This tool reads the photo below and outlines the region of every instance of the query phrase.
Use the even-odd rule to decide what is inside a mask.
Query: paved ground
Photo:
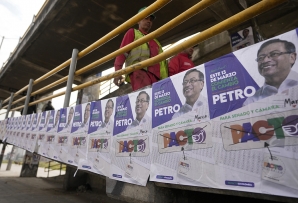
[[[79,193],[75,191],[64,191],[62,188],[62,181],[54,181],[50,178],[29,178],[19,177],[21,165],[12,164],[11,171],[6,171],[6,164],[2,164],[0,171],[0,203],[124,203],[124,202],[109,198],[105,194],[101,194],[93,192],[89,192]],[[38,169],[40,174],[44,173],[39,171],[43,171],[43,170]]]

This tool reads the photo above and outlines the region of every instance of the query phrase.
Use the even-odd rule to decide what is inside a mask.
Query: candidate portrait
[[[244,106],[262,99],[275,94],[282,93],[288,89],[294,86],[298,85],[298,73],[292,70],[292,68],[296,60],[296,49],[295,45],[291,42],[285,40],[277,39],[274,39],[267,41],[261,45],[257,53],[256,61],[259,74],[264,78],[264,83],[262,87],[252,96],[247,98],[243,105]]]
[[[189,112],[198,110],[198,108],[204,108],[203,106],[207,101],[205,97],[201,95],[201,93],[204,87],[204,74],[200,71],[196,69],[189,69],[185,74],[183,78],[182,85],[182,91],[183,95],[185,98],[185,104],[181,106],[180,110],[173,115],[173,119],[178,117]]]
[[[127,130],[138,126],[142,127],[145,130],[149,130],[152,126],[151,117],[150,117],[146,114],[148,107],[149,109],[150,102],[150,98],[149,94],[145,91],[141,91],[138,95],[135,102],[135,118],[133,122],[127,128]]]

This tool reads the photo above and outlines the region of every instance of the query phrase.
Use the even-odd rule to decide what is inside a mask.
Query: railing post
[[[27,114],[28,106],[29,103],[32,90],[33,83],[33,79],[30,79],[29,82],[29,86],[28,86],[26,98],[24,106],[22,113],[22,115],[26,115]]]
[[[13,145],[10,155],[6,169],[6,171],[10,171],[11,169],[12,161],[12,157],[15,150],[15,146]]]
[[[12,161],[12,157],[15,150],[15,147],[14,144],[11,150],[8,162],[6,169],[6,171],[10,171],[11,169]],[[12,111],[11,117],[15,117],[14,116],[15,111]]]
[[[5,118],[8,118],[8,115],[11,108],[11,106],[13,99],[14,93],[11,93],[11,95],[8,106]]]
[[[2,108],[3,100],[0,100],[0,111]]]
[[[71,62],[70,65],[68,78],[66,91],[65,96],[63,108],[64,106],[64,108],[69,106],[71,92],[72,90],[72,86],[74,78],[74,73],[76,69],[77,59],[78,51],[77,49],[73,49]]]
[[[50,165],[51,160],[50,162],[49,160],[48,165],[48,172],[47,177],[49,177]]]
[[[7,144],[5,140],[3,143],[3,144],[0,156],[0,169],[1,167],[5,151]],[[5,118],[8,118],[9,112],[10,111],[13,98],[14,93],[11,93],[11,95],[9,103],[6,114]]]
[[[76,67],[78,51],[77,49],[73,49],[71,61],[70,65],[68,78],[66,92],[65,91],[65,96],[63,108],[65,108],[69,106],[71,92],[72,90],[72,86],[74,78],[74,73],[76,69]],[[70,178],[72,178],[70,173],[70,169],[66,171],[64,179],[63,187],[66,191],[69,186]],[[68,169],[68,166],[67,167]]]

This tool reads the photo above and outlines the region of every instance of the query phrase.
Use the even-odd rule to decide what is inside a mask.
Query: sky
[[[20,37],[22,37],[25,32],[32,22],[33,16],[37,14],[40,9],[45,1],[46,0],[0,0],[0,45],[4,36],[4,40],[0,49],[0,67],[2,67],[3,63],[7,60],[10,54],[14,49],[18,43]]]
[[[0,0],[0,45],[3,37],[4,39],[2,45],[0,48],[0,69],[4,63],[8,58],[10,54],[15,48],[19,41],[19,38],[23,36],[27,29],[31,25],[33,18],[33,16],[37,14],[42,6],[46,0]],[[57,109],[63,107],[64,99],[64,95],[56,98],[52,99],[53,106]],[[71,94],[70,104],[74,104],[76,100],[77,95],[77,91]],[[6,112],[6,110],[0,110],[0,116],[0,120],[4,119],[6,114],[1,114],[2,113]],[[21,115],[19,112],[15,112],[14,117]],[[54,95],[60,91],[66,90],[64,89],[60,90],[54,91]]]

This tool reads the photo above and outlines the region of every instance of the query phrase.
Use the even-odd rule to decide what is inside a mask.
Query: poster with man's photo
[[[87,140],[89,123],[90,117],[90,113],[91,103],[89,102],[90,103],[79,104],[81,105],[77,105],[73,108],[75,109],[71,128],[70,141],[71,139],[70,154],[74,157],[74,161],[77,166],[78,164],[81,159],[84,160],[87,158]]]
[[[1,120],[0,123],[0,140],[3,140],[4,139],[6,130],[5,131],[6,126],[5,122],[7,121],[5,120]]]
[[[75,111],[75,107],[65,107],[67,108],[62,108],[59,113],[60,115],[58,127],[57,132],[54,143],[55,149],[53,152],[53,158],[58,161],[64,162],[64,163],[72,165],[77,166],[74,159],[75,159],[75,154],[72,154],[72,144],[71,134],[72,124],[74,116]]]
[[[23,144],[24,148],[23,149],[27,150],[28,144],[29,140],[30,142],[30,137],[32,125],[34,117],[35,114],[30,114],[32,115],[26,115],[26,130]]]
[[[55,145],[55,141],[57,134],[59,120],[60,114],[60,110],[49,110],[51,111],[47,111],[47,115],[46,119],[47,125],[45,135],[46,145],[46,149],[44,152],[44,156],[48,157],[49,158],[54,159],[54,156],[56,152]]]
[[[53,141],[53,135],[51,136],[50,134],[52,133],[48,132],[52,127],[53,125],[54,110],[50,111],[47,111],[42,115],[40,123],[42,124],[39,127],[39,135],[38,142],[40,143],[39,150],[39,154],[45,157],[50,158],[52,157],[50,155],[49,157],[50,146]]]
[[[37,145],[35,149],[36,150],[34,151],[43,156],[46,152],[46,143],[45,134],[47,127],[46,118],[47,112],[41,112],[43,113],[39,114],[40,118],[37,118],[41,120],[40,121],[38,126],[37,141]]]
[[[257,85],[248,95],[245,95],[245,89],[241,88],[244,94],[242,106],[235,111],[222,115],[216,120],[221,122],[221,133],[223,137],[224,146],[226,150],[236,150],[272,147],[292,145],[297,145],[298,143],[296,128],[298,121],[297,117],[298,81],[298,65],[296,61],[298,44],[297,31],[294,30],[287,33],[259,43],[255,45],[233,53],[234,55]]]
[[[13,132],[12,136],[8,139],[10,141],[8,142],[15,145],[17,134],[20,125],[19,125],[21,117],[15,117],[13,123]]]
[[[87,148],[88,152],[86,160],[82,160],[79,164],[79,169],[86,170],[109,177],[111,160],[110,155],[110,149],[112,144],[111,139],[113,135],[114,118],[115,112],[115,108],[116,98],[110,98],[110,99],[95,101],[91,103],[90,112],[91,112],[89,125],[88,136],[88,146]]]
[[[216,187],[216,176],[213,155],[212,127],[210,121],[206,83],[207,78],[205,74],[204,64],[178,74],[166,79],[153,84],[152,91],[152,118],[153,123],[152,146],[152,161],[150,173],[150,180],[153,181],[177,184],[192,185],[208,187]]]
[[[231,34],[230,39],[233,52],[238,50],[249,46],[254,44],[254,36],[253,32],[252,27],[248,27],[235,33]]]
[[[4,140],[9,143],[12,143],[14,131],[15,131],[15,122],[14,124],[15,118],[11,117],[13,118],[7,118],[7,119],[2,121],[1,124],[2,125],[3,125],[0,130],[1,134],[0,133],[1,139],[3,142]]]
[[[148,179],[151,161],[150,156],[152,125],[151,108],[152,110],[151,95],[151,88],[142,90],[116,98],[114,125],[112,144],[110,149],[111,161],[110,178],[139,185],[146,185]]]
[[[26,149],[26,144],[27,138],[26,140],[27,134],[27,129],[31,128],[28,126],[32,123],[30,123],[31,117],[31,115],[23,115],[22,124],[20,132],[19,147],[23,149]]]
[[[206,67],[209,65],[210,77],[217,79],[210,82],[208,95],[212,99],[213,107],[209,101],[210,112],[214,111],[215,116],[212,121],[214,128],[214,134],[222,138],[222,148],[217,155],[222,174],[221,185],[228,189],[237,189],[246,187],[246,191],[250,191],[269,194],[297,197],[298,182],[293,178],[296,173],[293,169],[298,159],[298,111],[297,107],[298,95],[298,65],[296,61],[298,44],[297,29],[237,51],[207,63]],[[211,75],[218,67],[223,67],[224,71],[231,75],[226,75],[224,79],[220,79],[221,75]],[[217,90],[225,88],[222,92]]]
[[[32,118],[32,123],[30,133],[29,140],[27,145],[27,149],[28,151],[33,153],[35,150],[37,143],[38,133],[38,129],[39,123],[41,119],[41,114],[43,113],[36,113],[38,114],[33,114]]]

